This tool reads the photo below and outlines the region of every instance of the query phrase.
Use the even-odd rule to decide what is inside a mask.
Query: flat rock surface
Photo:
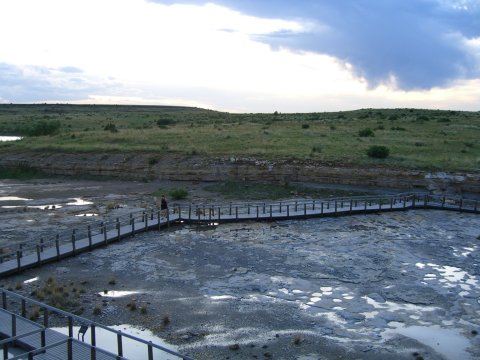
[[[45,287],[50,278],[71,293],[70,310],[106,325],[129,324],[150,330],[183,352],[197,359],[417,359],[475,359],[480,357],[480,250],[480,216],[446,211],[416,210],[415,211],[295,221],[223,224],[218,226],[177,226],[158,232],[144,233],[103,248],[1,280],[0,284],[28,295]],[[129,196],[131,207],[139,205]],[[101,309],[97,315],[93,314],[95,308]]]

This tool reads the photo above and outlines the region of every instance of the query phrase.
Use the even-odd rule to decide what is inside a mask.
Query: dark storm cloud
[[[400,87],[404,89],[425,89],[446,84],[450,81],[458,78],[471,79],[480,77],[478,60],[468,50],[462,42],[462,38],[480,38],[480,6],[478,0],[451,1],[435,0],[327,0],[269,1],[247,0],[238,1],[228,0],[214,0],[213,2],[251,15],[303,21],[320,25],[302,33],[280,33],[256,38],[275,47],[286,47],[293,50],[310,51],[331,55],[352,64],[357,74],[366,78],[372,86],[387,79],[394,74]],[[161,3],[187,3],[200,5],[209,1],[155,1]]]

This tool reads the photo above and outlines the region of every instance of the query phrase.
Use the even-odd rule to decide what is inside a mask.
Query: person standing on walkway
[[[165,217],[168,211],[168,206],[166,198],[164,194],[162,194],[161,197],[161,202],[160,206],[161,210],[161,215]]]

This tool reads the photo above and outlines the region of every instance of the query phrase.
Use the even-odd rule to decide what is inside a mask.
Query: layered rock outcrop
[[[48,174],[71,176],[103,176],[134,179],[149,179],[197,181],[221,181],[230,180],[276,182],[282,183],[297,182],[309,182],[350,185],[373,186],[413,190],[418,189],[454,193],[480,193],[480,174],[434,172],[376,167],[367,168],[353,165],[342,166],[310,160],[286,160],[274,161],[251,158],[211,158],[199,156],[183,156],[172,154],[94,154],[42,153],[3,153],[0,159],[0,166],[11,168],[22,166],[38,169]]]

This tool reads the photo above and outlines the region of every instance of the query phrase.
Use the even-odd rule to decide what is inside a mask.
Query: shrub
[[[321,153],[322,149],[321,145],[315,145],[314,147],[313,145],[311,152],[314,153]]]
[[[108,124],[104,126],[104,130],[106,131],[110,131],[110,132],[114,133],[118,132],[118,129],[117,129],[115,124],[111,123],[108,123]]]
[[[157,119],[156,123],[158,127],[163,128],[169,125],[174,125],[175,123],[175,121],[171,119],[167,118]]]
[[[182,188],[176,188],[178,189],[174,189],[169,192],[170,197],[177,200],[187,198],[189,194],[187,190]]]
[[[358,134],[361,137],[371,137],[375,136],[375,135],[372,129],[368,128],[366,128],[359,131]]]
[[[41,120],[37,122],[32,126],[23,130],[22,132],[26,134],[28,136],[41,136],[52,135],[56,133],[57,133],[61,126],[61,124],[59,120],[49,121]]]
[[[307,129],[311,126],[309,124],[302,124],[302,129]]]
[[[384,146],[373,145],[375,146],[370,146],[366,152],[369,157],[376,158],[382,158],[380,159],[386,158],[388,157],[390,152],[388,148]]]

